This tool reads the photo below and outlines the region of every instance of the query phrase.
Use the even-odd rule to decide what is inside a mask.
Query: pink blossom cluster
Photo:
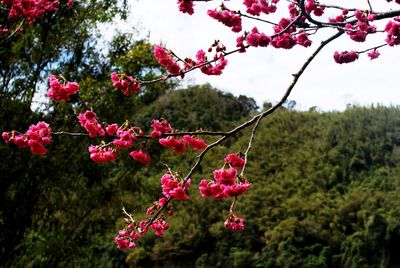
[[[368,57],[372,60],[378,58],[380,55],[379,51],[377,49],[373,49],[375,50],[370,51],[367,53]]]
[[[249,46],[258,47],[258,46],[263,47],[267,47],[269,44],[271,40],[271,38],[263,33],[259,33],[258,29],[255,27],[254,27],[251,32],[247,35],[246,39],[247,43]],[[236,46],[241,47],[240,43]]]
[[[316,16],[322,16],[324,13],[324,7],[318,5],[316,1],[314,0],[307,0],[305,6],[304,6],[307,13],[311,14],[312,13]]]
[[[74,82],[70,82],[66,81],[67,82],[61,83],[59,80],[55,75],[51,75],[49,79],[50,89],[47,94],[47,96],[55,102],[66,101],[66,102],[70,100],[70,96],[77,93],[79,91],[79,87],[78,83]]]
[[[213,171],[214,179],[213,181],[201,180],[199,190],[201,195],[206,198],[211,197],[218,200],[223,199],[229,197],[236,197],[243,194],[247,192],[252,185],[245,179],[239,176],[238,175],[236,168],[242,168],[244,165],[244,159],[235,154],[230,154],[225,158],[225,162],[231,166],[227,169],[224,168]]]
[[[178,175],[169,173],[165,173],[160,179],[164,196],[168,198],[171,197],[177,200],[188,200],[189,196],[187,195],[186,190],[190,185],[190,179],[185,182],[184,181],[180,179]]]
[[[273,27],[276,34],[277,32],[277,34],[271,41],[271,45],[277,48],[291,49],[292,48],[296,45],[296,41],[292,34],[296,31],[296,27],[294,26],[290,26],[291,22],[292,24],[292,19],[286,18],[282,18],[279,23],[279,24]]]
[[[223,53],[217,54],[215,54],[214,59],[214,61],[216,61],[215,65],[209,64],[211,63],[205,64],[208,60],[206,54],[203,50],[199,50],[196,55],[197,62],[197,65],[201,65],[200,69],[204,74],[211,75],[221,75],[228,62]]]
[[[245,220],[242,218],[238,217],[231,212],[230,212],[224,224],[225,228],[231,231],[241,231],[244,229],[245,225]]]
[[[136,242],[142,235],[142,233],[137,232],[134,223],[130,223],[126,228],[119,230],[118,236],[115,237],[114,240],[116,244],[119,249],[134,249],[136,246],[135,240]]]
[[[154,55],[161,66],[165,67],[170,74],[178,74],[181,72],[181,68],[177,62],[172,58],[172,56],[167,53],[166,49],[158,45],[155,45],[153,53]]]
[[[163,134],[168,133],[173,131],[173,129],[172,127],[166,119],[162,119],[161,121],[157,120],[152,120],[151,125],[151,126],[153,129],[153,131],[151,133],[151,137],[154,138],[161,137]]]
[[[347,51],[341,52],[336,51],[334,54],[334,58],[335,62],[340,64],[353,62],[353,61],[357,60],[359,56],[357,52],[356,51],[352,51],[348,52]]]
[[[50,144],[52,142],[51,133],[51,129],[46,122],[40,121],[35,125],[31,125],[25,134],[18,134],[14,131],[8,132],[3,132],[2,135],[3,138],[7,144],[11,142],[18,146],[20,148],[24,148],[29,147],[33,154],[40,154],[42,155],[47,153],[47,149],[43,146]]]
[[[125,95],[131,95],[131,94],[140,92],[140,81],[137,79],[131,76],[129,76],[125,74],[118,74],[114,72],[111,75],[111,79],[113,83],[113,87],[120,90]]]
[[[363,42],[365,41],[368,34],[377,32],[376,31],[376,27],[371,25],[369,25],[369,21],[373,21],[375,17],[374,16],[373,14],[369,14],[368,12],[363,12],[359,10],[355,10],[354,14],[357,19],[357,23],[353,26],[352,24],[346,23],[345,28],[350,30],[346,31],[347,35],[348,34],[353,41],[359,42]]]
[[[179,11],[183,12],[181,13],[186,13],[190,15],[192,15],[194,12],[194,6],[193,1],[189,0],[178,0]]]
[[[186,152],[186,144],[194,150],[203,150],[207,145],[204,140],[195,138],[193,136],[185,135],[184,135],[182,139],[179,139],[173,136],[168,136],[167,138],[163,138],[159,139],[159,143],[165,147],[167,148],[171,148],[176,153],[182,153]]]
[[[155,235],[161,237],[164,235],[165,229],[166,231],[169,227],[169,226],[165,219],[160,218],[160,219],[157,220],[153,222],[149,227],[155,231]]]
[[[385,40],[388,45],[391,46],[399,45],[400,43],[400,18],[395,18],[394,21],[390,21],[386,24],[385,29],[384,29],[387,34],[387,36]]]
[[[233,32],[240,32],[242,29],[242,21],[241,17],[234,12],[224,7],[223,8],[223,9],[219,11],[215,10],[208,10],[207,13],[210,17],[222,23],[228,27],[230,27]]]
[[[116,159],[117,157],[117,151],[113,148],[110,146],[95,146],[91,145],[88,149],[90,153],[90,158],[94,161],[98,163],[103,163],[112,161]]]
[[[2,0],[2,3],[10,7],[10,10],[8,15],[10,19],[17,19],[21,17],[25,18],[31,25],[37,19],[41,19],[46,12],[53,11],[58,11],[59,1],[57,0],[52,1],[48,0]],[[72,6],[72,0],[70,0],[69,2]]]
[[[91,110],[87,110],[85,113],[81,114],[80,113],[77,117],[80,123],[86,130],[91,138],[96,138],[94,137],[100,136],[104,137],[105,136],[105,132],[102,126],[98,123],[96,114]]]
[[[247,8],[246,11],[248,13],[255,16],[259,16],[261,12],[267,14],[273,13],[277,10],[276,4],[280,1],[278,0],[273,0],[269,1],[265,0],[244,0],[243,3]]]
[[[133,142],[136,141],[136,133],[132,130],[134,129],[129,129],[119,128],[116,133],[116,137],[113,141],[113,144],[119,149],[128,149],[131,147],[132,147]]]

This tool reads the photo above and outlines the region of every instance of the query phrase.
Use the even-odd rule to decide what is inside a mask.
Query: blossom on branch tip
[[[224,9],[220,11],[214,10],[208,10],[207,13],[210,17],[222,23],[228,27],[230,27],[233,32],[240,32],[242,29],[242,20],[240,16],[236,14],[232,11],[228,9],[224,8]]]
[[[43,121],[39,121],[36,125],[30,125],[28,129],[25,134],[18,134],[14,131],[8,132],[3,132],[2,137],[7,144],[11,142],[18,146],[20,148],[24,148],[29,147],[33,154],[40,154],[42,155],[47,153],[47,149],[43,146],[50,144],[52,142],[51,133],[51,129],[47,123]]]
[[[367,53],[368,57],[372,60],[378,58],[380,55],[379,51],[375,49]]]
[[[238,217],[231,212],[230,212],[224,224],[225,228],[231,231],[240,231],[244,230],[245,224],[245,220],[242,218]]]
[[[352,51],[348,52],[347,51],[341,52],[336,51],[334,54],[334,58],[335,62],[340,64],[353,62],[358,59],[359,56],[357,52],[356,51]]]
[[[228,154],[225,158],[225,163],[227,163],[231,165],[233,167],[238,169],[243,167],[245,162],[243,158],[239,157],[238,154]]]
[[[131,151],[130,155],[133,159],[141,163],[146,165],[146,164],[150,163],[151,159],[149,155],[141,150]]]

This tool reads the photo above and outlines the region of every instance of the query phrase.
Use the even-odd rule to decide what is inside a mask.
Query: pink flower
[[[236,179],[238,175],[236,169],[232,167],[228,168],[230,169],[224,169],[214,170],[213,175],[214,173],[214,178],[216,181],[217,182],[226,185],[231,185],[235,183],[235,179]]]
[[[153,53],[160,65],[167,68],[167,71],[171,74],[178,74],[181,72],[181,68],[175,60],[169,55],[168,55],[166,51],[163,47],[156,45],[154,48],[154,49]]]
[[[231,165],[232,167],[240,169],[241,168],[244,166],[244,159],[240,157],[236,154],[228,154],[225,158],[225,162]]]
[[[102,163],[112,161],[116,159],[117,155],[116,151],[112,148],[111,147],[107,147],[95,146],[91,145],[88,149],[90,153],[90,158],[94,161],[98,163]]]
[[[334,60],[338,63],[340,64],[345,63],[349,63],[354,61],[358,59],[358,53],[355,51],[351,51],[349,52],[345,51],[340,53],[336,51],[334,54]]]
[[[151,126],[154,130],[152,131],[151,136],[152,138],[161,137],[164,133],[168,133],[172,131],[173,129],[166,119],[162,119],[161,121],[157,120],[152,120],[151,125]]]
[[[118,74],[114,72],[111,75],[111,79],[113,83],[113,87],[119,89],[125,95],[129,95],[135,93],[140,92],[140,81],[132,76],[128,76],[124,74]]]
[[[271,38],[263,33],[259,33],[258,29],[255,27],[254,27],[251,32],[251,33],[247,35],[246,40],[248,44],[248,45],[256,47],[260,46],[261,47],[267,47],[269,44],[271,40]]]
[[[179,10],[180,11],[183,13],[188,13],[186,14],[192,15],[194,12],[193,5],[194,7],[193,1],[189,0],[178,0]]]
[[[56,102],[65,101],[69,101],[72,94],[76,94],[79,90],[79,85],[75,82],[68,82],[61,84],[60,82],[55,75],[51,75],[49,80],[50,88],[50,89],[47,95],[51,99]]]
[[[159,139],[159,143],[165,147],[168,148],[172,148],[175,153],[183,153],[186,151],[186,147],[184,142],[181,140],[179,140],[172,136],[168,136],[167,138],[163,138]]]
[[[230,230],[231,231],[242,231],[244,228],[245,220],[242,218],[240,218],[235,215],[231,212],[230,212],[224,224],[226,229]]]
[[[370,57],[371,60],[378,58],[380,55],[379,51],[375,49],[371,51],[366,54]]]
[[[155,235],[161,237],[164,235],[165,229],[166,231],[169,227],[168,223],[163,219],[159,219],[151,224],[150,227],[151,229],[155,230]]]
[[[77,117],[80,123],[86,130],[91,138],[94,138],[98,136],[105,136],[105,132],[101,125],[97,122],[96,115],[92,110],[88,110],[83,114],[79,114],[78,117]]]
[[[194,150],[202,150],[206,148],[207,146],[207,145],[204,140],[200,139],[197,139],[192,136],[186,135],[184,135],[182,139],[185,143],[186,143]]]
[[[389,46],[393,46],[398,45],[400,44],[400,22],[396,21],[389,21],[386,25],[384,30],[387,32],[387,36],[385,40]]]
[[[141,150],[131,151],[130,156],[132,157],[137,161],[141,163],[146,165],[146,164],[150,163],[151,160],[149,155]]]
[[[107,135],[112,136],[115,134],[118,128],[118,125],[116,124],[112,124],[106,127],[106,131]]]
[[[46,122],[41,121],[34,125],[30,125],[29,129],[27,130],[25,134],[16,134],[15,131],[7,132],[3,132],[2,135],[3,138],[7,144],[11,142],[18,146],[20,148],[24,148],[29,147],[33,154],[40,154],[42,155],[47,153],[47,149],[43,146],[52,143],[51,133],[51,129]]]
[[[126,149],[131,147],[133,143],[136,139],[136,137],[132,132],[131,130],[126,130],[118,129],[117,134],[116,133],[117,138],[113,140],[113,144],[118,148],[122,149],[124,148]]]
[[[162,185],[162,191],[164,195],[168,198],[172,196],[174,198],[178,200],[187,200],[190,198],[189,197],[185,191],[186,188],[190,186],[190,180],[188,180],[183,186],[183,182],[179,182],[174,176],[169,173],[167,173],[162,176],[160,180]]]
[[[209,10],[208,9],[207,14],[214,19],[222,23],[228,27],[230,27],[233,32],[240,32],[242,29],[242,21],[241,17],[230,10],[225,8],[226,9],[219,11],[213,10]]]

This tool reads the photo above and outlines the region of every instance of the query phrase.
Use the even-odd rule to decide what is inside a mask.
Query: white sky
[[[398,70],[398,63],[400,58],[399,47],[385,47],[380,49],[381,56],[375,60],[371,61],[366,54],[360,55],[360,59],[353,63],[338,65],[333,60],[333,51],[354,50],[360,51],[369,47],[364,44],[359,44],[351,41],[347,36],[343,36],[329,45],[317,57],[302,76],[289,99],[297,101],[297,108],[305,110],[312,106],[316,106],[322,110],[343,110],[349,104],[369,105],[371,104],[400,105],[400,92]],[[236,54],[228,57],[229,64],[221,76],[206,76],[198,70],[191,73],[185,77],[184,84],[199,83],[208,83],[221,90],[228,91],[236,95],[242,94],[254,98],[260,107],[264,101],[275,102],[279,99],[290,83],[292,78],[291,74],[296,72],[302,64],[316,48],[322,38],[332,35],[333,31],[318,33],[313,39],[314,43],[310,48],[299,47],[291,50],[276,49],[272,47],[262,48],[250,48],[246,54]],[[150,41],[154,43],[162,43],[182,57],[194,57],[197,50],[202,49],[206,50],[216,38],[220,40],[226,45],[228,51],[235,48],[235,39],[239,35],[206,15],[207,9],[214,9],[220,2],[196,3],[195,14],[191,16],[179,12],[177,7],[176,0],[139,0],[131,2],[131,15],[128,23],[119,24],[118,28],[123,31],[132,27],[141,28],[143,33],[150,33]],[[389,4],[384,0],[371,0],[374,9],[380,11],[400,8],[400,6],[393,3]],[[369,36],[366,43],[372,46],[383,44],[384,34],[375,37]],[[241,1],[232,1],[224,3],[233,9],[241,8]],[[264,31],[268,34],[273,33],[269,25],[257,25],[260,31]],[[249,30],[255,25],[252,21],[242,28]],[[280,9],[286,12],[287,1],[281,1],[282,5]],[[348,2],[357,3],[367,3],[362,0],[353,0]],[[337,1],[322,1],[333,3]]]

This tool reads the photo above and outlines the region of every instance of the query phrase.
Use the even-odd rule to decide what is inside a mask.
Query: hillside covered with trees
[[[189,205],[177,204],[175,217],[171,218],[170,228],[162,239],[150,235],[132,252],[119,252],[112,243],[115,231],[121,224],[120,209],[123,205],[140,215],[147,208],[142,206],[159,196],[159,180],[165,169],[163,162],[181,171],[188,169],[197,154],[176,155],[154,144],[149,149],[155,163],[144,167],[125,157],[114,163],[99,165],[90,160],[84,147],[85,138],[59,137],[48,156],[36,157],[12,147],[2,144],[1,182],[2,248],[3,263],[11,265],[100,266],[116,267],[125,265],[145,267],[161,266],[234,267],[397,267],[400,262],[395,246],[400,242],[399,162],[400,158],[400,112],[399,108],[373,107],[368,108],[354,107],[342,112],[302,112],[285,109],[275,114],[261,125],[251,152],[247,178],[253,183],[248,195],[238,200],[238,212],[247,219],[245,231],[231,234],[223,226],[225,211],[230,204],[224,201],[204,200],[198,192],[197,185],[202,178],[211,178],[213,169],[221,167],[224,154],[241,151],[248,140],[235,136],[209,155],[193,178]],[[166,113],[177,128],[202,126],[214,130],[226,129],[234,121],[240,121],[255,110],[254,101],[243,96],[239,98],[218,91],[206,85],[172,92],[159,98],[149,106],[130,116],[139,120]],[[17,103],[10,101],[2,112],[3,123],[10,124],[22,116]],[[181,108],[189,103],[198,109],[192,114]],[[31,118],[51,116],[32,113],[28,118],[27,123]],[[219,109],[204,109],[210,105]],[[66,122],[60,122],[59,128],[63,128]]]

